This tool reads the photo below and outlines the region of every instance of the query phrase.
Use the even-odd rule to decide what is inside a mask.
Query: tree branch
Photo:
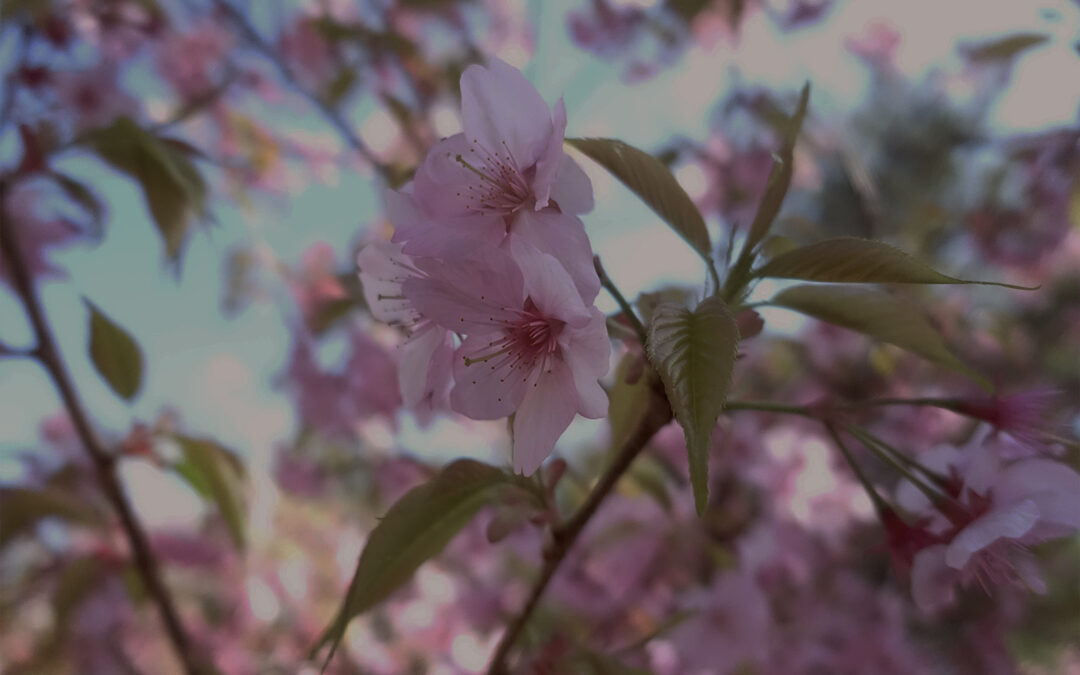
[[[281,76],[291,88],[306,98],[340,134],[353,149],[372,165],[381,178],[389,183],[392,177],[392,172],[388,166],[381,162],[375,154],[359,136],[346,119],[315,92],[310,91],[301,84],[296,74],[292,69],[261,36],[242,13],[225,0],[217,0],[216,6],[229,17],[245,40],[275,66]]]
[[[506,675],[508,671],[506,662],[510,652],[538,605],[551,580],[583,530],[602,503],[609,495],[619,480],[656,432],[672,420],[673,415],[659,382],[654,379],[651,389],[650,405],[633,433],[622,446],[612,463],[603,474],[585,501],[571,518],[558,527],[552,529],[553,545],[545,554],[544,564],[524,606],[508,626],[497,647],[488,670],[488,675]]]
[[[57,389],[79,437],[91,460],[101,490],[116,512],[131,549],[137,571],[149,596],[161,615],[167,635],[187,675],[200,675],[213,671],[212,667],[195,651],[170,594],[165,585],[148,539],[116,474],[114,457],[108,452],[94,430],[63,363],[26,264],[21,255],[12,220],[0,217],[0,254],[6,261],[14,287],[28,314],[37,342],[37,347],[33,354],[46,370]],[[0,179],[0,216],[3,216],[6,184]]]

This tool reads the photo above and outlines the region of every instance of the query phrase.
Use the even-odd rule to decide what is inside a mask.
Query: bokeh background
[[[811,109],[796,151],[795,180],[774,232],[800,244],[842,234],[884,239],[963,277],[1042,286],[1034,293],[979,286],[902,290],[924,307],[954,350],[1008,393],[1046,390],[1045,423],[1061,441],[1053,450],[1075,466],[1080,419],[1080,10],[1074,2],[747,0],[414,0],[410,1],[6,0],[0,3],[0,171],[9,172],[34,155],[91,191],[81,202],[46,178],[23,182],[6,197],[8,223],[41,254],[38,277],[44,306],[81,399],[108,445],[193,632],[224,673],[317,672],[303,656],[332,615],[369,529],[394,499],[452,457],[467,456],[499,464],[509,457],[505,423],[478,423],[448,414],[420,418],[401,408],[395,383],[396,332],[369,319],[355,277],[355,251],[389,234],[379,192],[402,185],[433,141],[460,130],[457,80],[465,66],[495,55],[520,68],[549,102],[565,97],[569,136],[617,137],[660,156],[707,216],[720,259],[752,218],[779,141],[777,126],[806,80],[812,84]],[[776,416],[732,417],[722,421],[711,516],[693,518],[677,429],[666,430],[627,486],[600,517],[610,535],[585,543],[528,640],[534,672],[802,672],[1077,672],[1080,667],[1080,548],[1074,539],[1041,550],[1052,591],[1040,599],[1021,593],[972,597],[948,619],[920,617],[892,576],[869,502],[814,429]],[[153,614],[131,580],[127,549],[117,529],[51,513],[0,537],[0,667],[7,672],[160,673],[175,668]],[[364,673],[481,673],[503,621],[518,604],[538,563],[539,531],[524,522],[498,545],[484,539],[488,513],[384,607],[356,621],[331,669]],[[742,397],[801,403],[826,397],[965,394],[972,385],[892,349],[774,308],[761,310],[767,328],[746,351],[734,392]],[[89,508],[104,508],[67,415],[45,371],[29,359],[0,356],[0,485],[60,489]],[[614,179],[582,158],[597,198],[585,226],[609,274],[628,297],[674,285],[700,287],[704,270],[692,251]],[[112,169],[88,138],[123,115],[169,139],[206,182],[205,211],[162,231],[136,176]],[[130,404],[114,396],[89,360],[86,297],[135,338],[145,358],[143,386]],[[183,475],[175,436],[208,439],[238,461],[239,511],[231,516]],[[970,438],[971,424],[940,409],[883,412],[875,428],[914,452]],[[596,473],[617,429],[605,421],[578,420],[557,447],[571,467],[563,498],[573,502]],[[0,343],[16,349],[32,345],[31,326],[0,270]],[[784,579],[764,594],[747,569]],[[752,299],[766,299],[782,285],[767,281]],[[693,638],[706,615],[714,632]]]

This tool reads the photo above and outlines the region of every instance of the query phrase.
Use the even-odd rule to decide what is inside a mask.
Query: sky
[[[192,237],[179,280],[163,267],[160,242],[134,184],[113,175],[103,176],[100,164],[81,156],[63,161],[63,168],[99,188],[110,209],[108,232],[101,245],[56,252],[53,259],[69,271],[69,281],[47,283],[41,291],[67,364],[92,416],[103,429],[121,436],[135,420],[152,421],[165,406],[178,409],[192,433],[216,437],[265,470],[277,444],[290,438],[296,425],[288,400],[271,385],[283,366],[290,339],[278,304],[256,303],[235,317],[220,314],[224,258],[237,243],[260,242],[291,263],[311,244],[324,240],[347,252],[366,226],[379,222],[380,196],[371,174],[339,172],[329,184],[315,182],[246,211],[224,198],[213,201],[217,225]],[[841,116],[862,99],[869,81],[866,69],[844,49],[844,38],[885,14],[904,36],[897,59],[900,70],[918,80],[937,66],[959,63],[956,46],[963,41],[1028,30],[1051,34],[1052,40],[1019,58],[1009,91],[997,101],[989,119],[1000,133],[1023,132],[1076,121],[1080,92],[1080,60],[1073,46],[1080,34],[1080,13],[1071,2],[910,1],[864,0],[841,2],[816,26],[783,36],[759,14],[744,25],[740,51],[691,49],[678,65],[643,83],[628,86],[619,80],[617,68],[593,57],[570,43],[563,17],[576,2],[532,0],[528,6],[539,27],[533,59],[514,49],[498,55],[521,67],[550,103],[564,95],[568,111],[568,136],[612,136],[646,149],[655,147],[675,133],[704,140],[711,106],[734,81],[757,83],[794,94],[807,79],[813,82],[812,116]],[[594,246],[611,276],[629,297],[667,281],[700,286],[705,271],[693,252],[621,186],[595,166],[581,160],[594,184],[597,208],[584,219]],[[0,361],[0,482],[18,475],[15,455],[36,445],[40,419],[59,410],[59,401],[43,371],[31,363]],[[87,296],[134,335],[145,353],[147,366],[142,391],[132,406],[116,399],[93,370],[86,353],[87,320],[80,297]],[[493,460],[504,446],[501,424],[441,423],[424,433],[406,420],[398,444],[441,458],[465,454]],[[175,505],[191,496],[153,470],[135,466],[128,482],[140,510],[152,509],[164,490],[177,490]],[[11,344],[28,344],[30,331],[13,296],[0,289],[0,339]],[[385,117],[366,100],[348,109],[350,118],[375,148],[385,139]],[[313,134],[332,139],[332,132],[311,108],[296,100],[274,112]],[[580,420],[568,437],[570,445],[595,439],[603,423]],[[396,443],[388,431],[374,431],[369,443],[388,447]],[[152,81],[135,79],[136,93],[154,96]],[[790,315],[776,309],[780,327],[797,328]],[[150,521],[177,517],[171,506],[162,513],[148,513]],[[11,143],[0,147],[0,164],[11,163]],[[441,131],[453,132],[454,114],[446,113]],[[686,172],[679,176],[693,193],[695,176]],[[609,312],[615,305],[602,293],[599,306]],[[0,58],[10,58],[10,45],[0,45]]]

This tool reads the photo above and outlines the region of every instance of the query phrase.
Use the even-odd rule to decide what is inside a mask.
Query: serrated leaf
[[[1050,35],[1035,33],[1020,33],[1013,35],[980,43],[963,49],[968,59],[977,62],[1005,60],[1013,58],[1022,52],[1046,42],[1050,39]]]
[[[168,139],[160,139],[149,133],[127,118],[120,118],[111,126],[96,132],[88,139],[88,143],[107,163],[136,180],[140,185],[150,213],[162,237],[169,260],[175,263],[180,260],[192,225],[196,219],[205,218],[207,189],[205,181],[181,146]]]
[[[13,539],[47,518],[58,518],[69,522],[93,526],[101,525],[104,521],[103,516],[91,505],[73,493],[54,488],[39,488],[5,487],[0,489],[0,551]]]
[[[618,140],[601,138],[572,138],[565,141],[601,165],[637,195],[707,261],[711,260],[711,244],[705,222],[692,200],[668,169],[654,156]]]
[[[950,352],[941,336],[917,308],[887,293],[869,289],[837,286],[811,286],[803,285],[784,290],[771,299],[770,304],[787,308],[835,325],[859,332],[909,351],[938,364],[964,374],[988,389],[992,388],[985,378],[965,365]]]
[[[127,331],[115,323],[88,299],[84,297],[84,302],[90,313],[90,325],[89,350],[92,362],[95,368],[115,393],[122,398],[131,401],[140,389],[143,377],[143,358],[140,348]]]
[[[324,645],[331,644],[328,662],[352,619],[381,602],[410,579],[414,572],[426,561],[441,552],[448,542],[464,527],[483,506],[494,503],[506,489],[520,489],[530,494],[522,484],[523,479],[509,474],[497,468],[469,459],[459,459],[446,466],[428,482],[412,489],[394,504],[371,533],[361,554],[352,580],[339,612],[312,650],[314,656]]]
[[[237,548],[242,550],[245,545],[245,512],[243,494],[244,471],[239,459],[231,452],[213,440],[180,436],[175,438],[181,448],[183,459],[172,468],[198,492],[215,503]]]
[[[794,162],[794,146],[806,114],[811,86],[807,82],[802,89],[795,113],[789,121],[783,134],[782,144],[767,180],[765,190],[738,257],[729,274],[724,291],[725,297],[729,300],[735,300],[740,291],[745,287],[756,252],[757,247],[768,234],[779,212],[790,185],[793,174]]]
[[[991,285],[1024,290],[1035,290],[1031,288],[997,282],[964,280],[940,273],[924,262],[897,248],[882,242],[852,237],[841,237],[823,241],[779,254],[756,271],[753,276],[807,280],[823,282],[942,284],[970,284]]]
[[[696,293],[695,289],[680,287],[665,287],[653,292],[644,292],[639,295],[635,303],[646,325],[650,324],[655,311],[662,305],[667,304],[677,305],[686,308],[692,302]]]
[[[649,328],[648,352],[651,363],[660,375],[672,409],[686,436],[689,456],[690,475],[698,514],[704,513],[708,494],[708,456],[712,433],[718,417],[724,406],[732,376],[739,336],[736,324],[724,302],[718,296],[705,299],[693,312],[678,305],[664,304],[656,310]]]

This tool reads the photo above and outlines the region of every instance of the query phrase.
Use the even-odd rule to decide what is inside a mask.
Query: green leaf
[[[105,206],[91,189],[83,183],[67,175],[57,172],[53,172],[49,174],[66,195],[89,215],[91,220],[91,226],[95,234],[100,235],[104,228]]]
[[[171,467],[198,492],[216,504],[238,549],[243,549],[245,545],[245,512],[243,496],[244,469],[241,463],[235,455],[213,440],[180,436],[175,438],[182,450],[184,459]]]
[[[797,108],[787,127],[778,156],[778,160],[774,165],[767,180],[765,192],[749,231],[748,236],[743,248],[743,252],[752,252],[768,233],[779,211],[792,179],[794,147],[807,110],[810,91],[810,86],[807,82],[801,91]]]
[[[632,352],[623,357],[616,369],[615,380],[608,393],[609,405],[608,421],[611,431],[611,447],[620,447],[624,440],[629,436],[648,408],[651,391],[649,385],[649,376],[644,365],[640,360],[642,358],[640,352]]]
[[[968,59],[979,62],[1007,60],[1013,58],[1022,52],[1046,42],[1050,39],[1050,35],[1035,33],[1019,33],[1013,35],[980,43],[963,49]]]
[[[90,313],[90,338],[89,349],[92,362],[98,372],[105,380],[113,391],[122,398],[129,401],[133,399],[141,387],[143,376],[143,356],[137,344],[127,331],[108,318],[94,303],[84,297],[84,302]]]
[[[853,237],[842,237],[823,241],[779,254],[755,272],[753,276],[808,280],[823,282],[944,284],[972,284],[991,285],[1024,290],[1035,290],[1032,288],[989,281],[972,281],[955,278],[938,272],[925,263],[897,248],[881,242]]]
[[[941,336],[917,308],[887,293],[870,289],[836,286],[815,286],[803,285],[784,290],[771,299],[770,304],[787,308],[835,325],[859,332],[909,351],[938,364],[964,374],[988,389],[993,389],[985,378],[965,365],[950,352]]]
[[[660,375],[669,401],[676,418],[685,432],[689,456],[690,474],[698,515],[704,512],[708,494],[708,455],[712,433],[718,417],[724,406],[732,376],[739,336],[736,324],[724,302],[719,297],[711,297],[702,302],[693,312],[678,305],[664,304],[655,311],[650,327],[647,349],[651,363]]]
[[[13,539],[30,529],[43,519],[50,518],[57,518],[74,523],[93,526],[98,526],[104,523],[104,517],[94,507],[70,492],[51,487],[43,488],[3,487],[0,491],[0,551]]]
[[[694,203],[667,168],[657,159],[651,155],[619,140],[599,138],[572,138],[565,141],[601,165],[637,195],[707,261],[711,261],[712,248],[705,222]]]
[[[459,459],[446,466],[428,482],[411,490],[394,504],[371,533],[360,556],[353,578],[339,612],[312,650],[313,657],[326,643],[332,645],[326,661],[331,658],[351,619],[375,606],[408,581],[416,570],[426,561],[439,553],[482,507],[498,500],[507,489],[520,489],[532,494],[523,484],[524,479],[509,474],[497,468],[469,459]]]
[[[89,137],[88,142],[108,164],[132,177],[140,184],[151,215],[163,239],[168,259],[175,263],[180,261],[193,221],[206,217],[207,185],[181,144],[171,139],[161,139],[149,133],[127,118],[121,118],[111,126],[96,132]]]
[[[789,188],[793,174],[794,146],[806,114],[811,86],[807,82],[802,89],[796,111],[789,121],[783,134],[782,144],[767,181],[764,194],[737,259],[731,270],[724,289],[724,295],[729,301],[733,301],[749,280],[750,271],[758,245],[767,236],[778,213]]]

